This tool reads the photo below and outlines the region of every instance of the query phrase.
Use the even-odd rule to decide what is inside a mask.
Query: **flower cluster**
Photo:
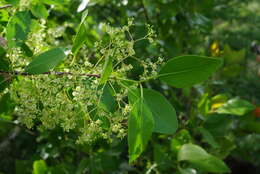
[[[144,80],[157,74],[157,67],[163,62],[162,58],[158,58],[154,63],[150,60],[144,61],[139,58],[135,57],[134,45],[138,40],[145,39],[151,40],[154,35],[154,33],[149,25],[147,35],[140,39],[134,40],[130,32],[130,28],[133,24],[133,20],[129,20],[128,25],[121,28],[117,28],[104,24],[100,27],[104,33],[103,38],[95,43],[94,52],[91,58],[80,53],[74,64],[69,61],[73,56],[69,55],[68,59],[59,70],[65,72],[63,75],[50,74],[46,74],[31,76],[19,76],[15,82],[10,87],[11,98],[16,102],[14,114],[18,116],[18,120],[29,128],[50,129],[57,127],[62,127],[65,132],[75,132],[78,136],[77,143],[91,143],[101,138],[111,142],[113,137],[121,138],[125,137],[126,133],[128,116],[131,111],[131,105],[128,104],[127,97],[130,88],[136,88],[140,81],[129,79],[129,72],[133,71],[134,66],[126,61],[128,59],[133,59],[141,63],[139,65],[143,66],[144,72],[140,76],[140,80]],[[45,21],[42,20],[39,26],[41,31],[36,33],[31,33],[30,38],[27,42],[30,46],[34,46],[34,52],[40,52],[46,48],[46,33],[51,32],[45,30]],[[99,78],[85,75],[88,74],[100,74],[103,70],[105,62],[109,55],[113,57],[113,71],[108,80],[105,84],[101,84]],[[19,67],[23,68],[26,62],[21,62],[17,64],[20,52],[16,53],[14,49],[14,53],[9,56],[13,63]],[[82,47],[81,53],[89,53],[88,47]],[[53,33],[59,33],[58,31]]]
[[[29,33],[27,43],[30,47],[30,48],[34,48],[33,49],[32,51],[35,53],[33,54],[37,54],[43,51],[48,49],[49,46],[48,45],[45,40],[46,40],[46,20],[44,19],[39,20],[39,22],[35,22],[34,24],[34,28],[31,29],[33,30]]]

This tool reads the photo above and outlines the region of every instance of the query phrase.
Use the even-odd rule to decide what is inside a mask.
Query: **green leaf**
[[[83,12],[81,22],[77,33],[73,42],[72,53],[73,53],[75,57],[76,55],[79,50],[83,45],[87,39],[87,35],[86,24],[87,26],[86,20],[88,12],[87,10]]]
[[[32,51],[26,43],[23,43],[21,46],[21,47],[24,52],[26,56],[31,57],[33,56],[33,52]]]
[[[8,11],[4,10],[0,10],[0,21],[3,22],[8,22],[9,20],[9,15]]]
[[[38,18],[40,18],[47,19],[47,18],[49,15],[48,11],[43,3],[39,2],[35,3],[35,4],[31,6],[31,11],[34,16]]]
[[[14,106],[14,104],[12,102],[10,95],[10,93],[7,93],[3,95],[0,99],[0,115],[3,114],[8,114],[13,110]]]
[[[182,56],[174,58],[168,61],[165,66],[163,66],[159,74],[159,79],[175,87],[180,88],[190,87],[193,85],[201,82],[208,79],[222,64],[222,59],[218,58],[207,57],[201,56],[194,56],[191,55],[187,56]]]
[[[25,71],[29,73],[30,74],[41,74],[46,72],[58,65],[66,56],[63,50],[64,49],[58,48],[54,48],[52,49],[47,51],[35,57],[31,63],[25,68]]]
[[[232,118],[226,115],[220,114],[209,114],[205,122],[204,127],[206,129],[215,137],[221,137],[225,136],[227,132],[229,132],[232,126]]]
[[[62,5],[66,3],[65,0],[44,0],[43,3],[50,5]]]
[[[253,111],[255,108],[255,106],[249,102],[248,101],[237,98],[236,98],[229,100],[229,101],[219,108],[218,108],[216,112],[219,113],[224,114],[228,114],[240,116],[247,114],[249,112]]]
[[[167,146],[157,144],[153,144],[153,159],[156,164],[157,164],[159,169],[164,170],[170,169],[172,166],[172,162],[170,158],[171,155],[168,153],[167,152]]]
[[[212,134],[206,129],[202,127],[201,127],[198,129],[201,134],[202,134],[203,140],[205,142],[206,142],[214,148],[219,148],[219,145],[216,141]]]
[[[233,65],[235,64],[242,63],[244,61],[246,53],[246,50],[244,49],[242,49],[238,51],[232,50],[229,45],[225,45],[224,48],[223,53],[223,57],[225,61],[225,64]]]
[[[144,98],[145,102],[149,108],[152,112],[155,124],[154,129],[153,131],[156,132],[166,134],[174,134],[176,131],[178,127],[178,122],[175,110],[165,97],[158,92],[150,89],[144,89]]]
[[[90,0],[82,0],[80,4],[77,9],[77,12],[80,12],[84,10],[87,6]]]
[[[192,160],[193,161],[202,160],[208,157],[209,155],[205,150],[200,147],[196,145],[190,144],[184,144],[181,148],[179,152],[178,153],[178,161],[188,161]]]
[[[8,24],[6,29],[7,33],[6,35],[8,43],[8,46],[11,48],[15,46],[20,46],[27,38],[28,34],[30,31],[31,19],[30,15],[28,11],[19,11],[21,12],[17,12],[10,20]]]
[[[178,169],[180,173],[181,174],[195,174],[198,172],[194,169],[190,168],[185,168],[185,169],[178,167]]]
[[[107,111],[112,113],[116,111],[116,105],[117,107],[115,97],[111,94],[113,94],[112,91],[111,87],[107,84],[106,84],[103,90],[103,92],[101,98],[101,103],[100,103],[102,108]]]
[[[113,70],[113,56],[109,55],[108,55],[105,61],[102,73],[100,80],[100,84],[102,84],[106,83],[106,82],[109,78],[109,77],[111,74]]]
[[[178,153],[178,161],[186,161],[193,165],[195,167],[207,172],[216,173],[225,173],[230,172],[230,170],[223,161],[214,156],[207,153],[204,149],[199,146],[191,144],[187,144],[183,145]]]
[[[158,92],[154,90],[148,89],[143,89],[143,98],[147,106],[152,113],[154,121],[154,130],[152,131],[165,134],[171,134],[175,133],[178,127],[178,122],[175,110],[165,97]],[[130,99],[132,103],[137,100],[140,96],[140,92],[139,94],[137,90],[133,91],[135,94]]]
[[[46,174],[48,169],[46,164],[45,161],[41,160],[37,160],[39,161],[34,161],[33,166],[33,174]]]
[[[137,159],[144,150],[152,134],[153,129],[154,127],[154,123],[152,114],[148,107],[145,104],[143,98],[139,98],[134,104],[130,104],[132,105],[132,110],[129,117],[128,122],[128,136],[129,156],[129,161],[130,163]]]

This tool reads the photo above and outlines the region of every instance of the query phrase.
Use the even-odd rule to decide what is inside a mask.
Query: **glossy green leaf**
[[[159,79],[175,87],[180,88],[190,87],[193,85],[201,82],[208,79],[222,64],[222,59],[218,58],[207,57],[201,56],[194,56],[190,55],[188,56],[182,56],[174,58],[168,61],[162,68],[159,74]]]
[[[47,19],[47,18],[49,15],[48,10],[47,10],[45,5],[43,3],[39,2],[35,3],[35,4],[31,6],[31,11],[34,16],[38,18],[40,18]]]
[[[178,169],[180,173],[181,174],[195,174],[198,172],[194,169],[190,168],[186,168],[184,169],[179,167]]]
[[[141,98],[134,102],[136,103],[131,104],[132,108],[128,121],[128,136],[129,156],[129,161],[130,163],[137,159],[144,150],[152,134],[153,129],[154,127],[154,123],[152,114],[148,107],[145,105],[144,100]]]
[[[87,39],[86,20],[87,14],[88,16],[88,12],[87,10],[83,12],[81,22],[77,33],[73,42],[72,53],[73,53],[75,57],[76,55],[79,50],[83,45]]]
[[[47,171],[48,169],[46,164],[45,161],[41,160],[37,160],[39,161],[34,161],[33,166],[33,174],[47,174]]]
[[[207,158],[209,155],[205,150],[200,147],[196,145],[190,144],[184,144],[181,148],[178,154],[178,161],[180,161],[201,160]]]
[[[109,77],[111,74],[113,70],[113,56],[109,55],[110,56],[107,56],[104,64],[102,74],[100,79],[100,83],[102,84],[106,83],[106,82],[109,78]]]
[[[222,106],[219,108],[218,108],[216,112],[219,113],[224,114],[228,114],[240,116],[244,115],[249,112],[253,111],[255,108],[255,106],[249,102],[245,100],[237,98],[230,100]]]
[[[8,46],[11,48],[15,46],[19,46],[25,41],[26,41],[28,34],[30,31],[31,19],[30,15],[28,11],[21,11],[14,14],[14,15],[10,20],[7,26],[6,32],[7,31],[6,37],[8,42]]]
[[[33,56],[33,52],[32,51],[26,43],[23,43],[21,46],[21,48],[25,54],[26,56],[31,57]]]
[[[212,134],[206,129],[202,127],[201,127],[198,129],[199,131],[202,135],[203,141],[207,143],[213,147],[214,148],[219,148],[219,146]]]
[[[107,84],[106,84],[103,90],[103,92],[101,98],[101,103],[100,103],[102,108],[108,112],[111,112],[112,113],[116,111],[116,106],[117,106],[115,98],[113,95],[113,93],[111,87]]]
[[[158,92],[154,90],[148,89],[143,89],[143,98],[147,106],[152,113],[154,121],[154,130],[152,131],[165,134],[172,134],[176,132],[178,126],[178,122],[175,110],[165,97]],[[135,98],[134,96],[131,98],[132,102],[136,100],[140,97],[140,93],[138,93],[135,89],[134,94],[135,92]]]
[[[207,153],[204,149],[199,146],[192,144],[187,144],[183,145],[178,153],[178,161],[186,161],[193,165],[195,167],[208,172],[215,173],[226,173],[230,172],[230,170],[224,162],[216,157]]]
[[[167,134],[171,134],[175,133],[178,127],[178,122],[175,110],[165,97],[158,92],[150,89],[144,89],[144,91],[143,93],[145,102],[151,111],[152,112],[155,124],[153,132],[154,131],[155,132]]]
[[[25,71],[29,73],[30,74],[39,74],[44,73],[48,71],[58,65],[66,56],[63,50],[64,49],[59,48],[56,48],[49,50],[35,57],[31,63],[25,68]]]

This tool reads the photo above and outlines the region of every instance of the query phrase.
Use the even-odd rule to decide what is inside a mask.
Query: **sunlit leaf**
[[[165,97],[158,92],[150,89],[143,89],[143,98],[147,106],[152,113],[154,121],[154,132],[162,133],[167,134],[173,134],[177,130],[178,124],[177,118],[175,110]],[[139,91],[135,91],[135,97],[129,98],[133,101],[130,102],[133,102],[139,98],[140,98],[140,93],[137,92]]]
[[[79,6],[78,7],[77,12],[80,12],[84,10],[87,6],[90,0],[82,0]]]
[[[130,163],[137,159],[144,150],[152,134],[152,133],[154,126],[154,122],[153,117],[151,112],[144,102],[143,98],[139,98],[138,100],[131,104],[132,108],[128,121],[128,136],[129,156],[129,161]]]
[[[41,160],[37,160],[39,161],[34,161],[33,166],[33,174],[46,174],[46,173],[48,169],[46,164],[45,161]]]
[[[103,68],[103,69],[100,81],[101,84],[105,83],[107,81],[113,70],[113,56],[109,55],[106,57],[106,58]]]
[[[79,50],[83,45],[87,39],[86,20],[88,13],[87,9],[86,11],[83,12],[80,25],[74,40],[73,42],[72,53],[73,53],[75,57],[76,55]]]
[[[226,173],[230,172],[230,170],[224,162],[216,157],[207,153],[204,149],[199,146],[192,144],[186,144],[182,146],[178,154],[178,161],[186,161],[193,165],[196,168],[200,168],[198,169],[213,173]]]
[[[255,106],[249,102],[245,100],[237,98],[230,100],[215,111],[218,113],[224,114],[228,114],[240,116],[244,115],[249,112],[253,111],[255,108]]]
[[[27,38],[28,34],[30,31],[31,19],[30,15],[28,11],[20,11],[16,13],[12,17],[8,23],[6,31],[7,31],[6,38],[7,36],[8,46],[11,48],[15,46],[20,46]]]
[[[201,56],[182,56],[171,59],[167,62],[162,68],[159,74],[159,79],[175,87],[180,88],[190,87],[195,84],[202,82],[208,79],[222,64],[222,59],[218,58],[207,57]]]
[[[37,3],[31,6],[31,11],[35,17],[36,16],[37,18],[41,18],[46,19],[49,15],[48,10],[47,10],[45,5],[43,3],[39,2],[37,2]]]
[[[59,48],[56,48],[49,50],[35,57],[31,63],[25,68],[25,71],[29,73],[30,74],[39,74],[44,73],[48,71],[58,65],[66,56],[63,50],[64,49]]]

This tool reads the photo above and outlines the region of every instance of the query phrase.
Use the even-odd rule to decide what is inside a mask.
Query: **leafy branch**
[[[2,6],[1,5],[0,10],[3,9],[9,8],[13,6],[11,4],[7,4],[7,5]]]
[[[77,74],[69,72],[45,72],[41,74],[46,75],[58,75],[56,76],[71,75],[81,76],[94,77],[99,78],[102,76],[98,74],[89,74],[85,73]],[[5,75],[15,75],[28,76],[32,76],[36,74],[31,74],[27,72],[11,71],[4,71],[0,70],[0,74]]]

